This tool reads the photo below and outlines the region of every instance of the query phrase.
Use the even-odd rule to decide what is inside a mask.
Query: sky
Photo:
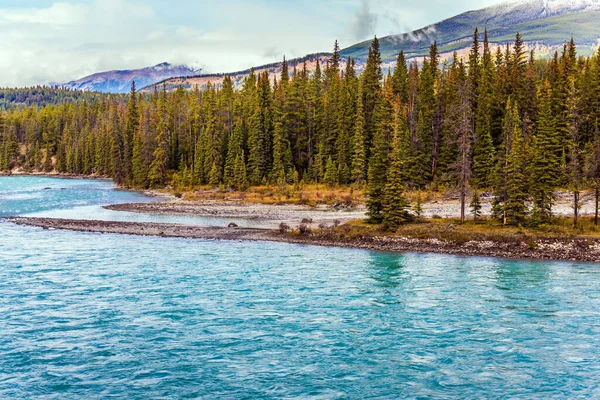
[[[495,4],[498,0],[259,0],[61,0],[0,0],[0,87],[17,87],[70,81],[99,71],[140,68],[164,62],[202,67],[205,72],[230,72],[279,60],[285,55],[288,59],[312,53],[331,50],[334,40],[338,39],[342,48],[373,37],[408,32],[453,16],[462,12]]]

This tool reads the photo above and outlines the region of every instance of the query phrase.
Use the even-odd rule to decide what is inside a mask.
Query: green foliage
[[[551,100],[551,94],[548,82],[540,91],[540,113],[537,125],[537,131],[533,140],[533,157],[531,161],[531,185],[530,192],[534,206],[533,211],[534,217],[541,222],[549,222],[552,217],[552,208],[555,198],[555,188],[560,184],[561,170],[561,161],[562,149],[558,132],[556,118],[553,114]]]
[[[363,72],[357,77],[354,59],[342,60],[337,43],[329,60],[319,54],[302,65],[291,65],[284,59],[278,81],[270,71],[250,71],[242,83],[225,76],[221,85],[209,85],[204,89],[155,90],[152,94],[138,93],[133,86],[130,95],[117,96],[46,89],[0,90],[0,108],[9,101],[8,109],[0,112],[0,171],[55,171],[59,173],[108,176],[124,186],[160,188],[168,184],[188,188],[203,185],[243,190],[252,185],[312,183],[366,187],[369,220],[393,229],[408,218],[404,188],[420,190],[459,187],[462,206],[469,188],[493,188],[493,216],[508,224],[546,223],[551,217],[556,187],[568,187],[573,193],[576,210],[579,192],[600,182],[600,51],[594,56],[578,59],[573,40],[551,60],[535,60],[533,53],[527,54],[521,36],[492,55],[486,31],[481,45],[477,30],[467,61],[456,55],[450,63],[440,63],[440,54],[449,49],[428,43],[428,55],[419,66],[407,53],[392,54],[398,65],[384,77],[382,65],[386,43],[373,39]]]
[[[481,202],[480,197],[477,191],[473,191],[473,195],[470,202],[469,206],[474,220],[477,220],[481,218],[482,214],[482,206]]]

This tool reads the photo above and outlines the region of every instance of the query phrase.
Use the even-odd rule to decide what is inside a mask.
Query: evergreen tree
[[[506,163],[506,172],[507,176],[506,185],[506,192],[507,196],[504,208],[505,223],[515,225],[522,224],[525,220],[528,214],[527,204],[528,196],[528,183],[526,169],[528,161],[526,145],[522,135],[522,131],[518,125],[513,128],[510,149]]]
[[[405,141],[401,139],[408,137],[407,128],[405,122],[400,115],[398,98],[394,105],[394,123],[393,148],[390,153],[389,164],[390,166],[387,172],[387,180],[383,190],[383,223],[385,228],[394,231],[398,228],[399,225],[410,220],[410,215],[409,213],[410,205],[404,196],[405,176],[404,166],[406,162],[406,155],[407,147]]]
[[[472,216],[473,214],[473,219],[476,220],[480,219],[482,214],[482,206],[481,202],[480,197],[476,189],[473,193],[471,200],[470,205],[469,204]]]
[[[536,221],[543,222],[549,222],[552,216],[552,207],[555,200],[555,189],[560,181],[560,159],[562,150],[559,139],[557,136],[556,121],[552,112],[551,95],[548,82],[540,92],[540,114],[537,126],[537,131],[534,138],[533,147],[533,158],[531,161],[531,187],[530,191],[534,205],[533,212],[533,216]]]
[[[406,63],[404,52],[401,50],[398,55],[392,79],[393,81],[392,85],[395,96],[399,96],[400,101],[405,105],[408,101],[408,89],[409,85],[408,78],[408,69]]]
[[[566,106],[568,114],[567,128],[569,133],[568,152],[569,157],[568,176],[571,190],[573,194],[573,226],[577,229],[580,209],[580,195],[583,173],[583,152],[580,145],[580,128],[581,124],[580,119],[580,97],[575,84],[575,79],[572,77],[569,81],[567,104]]]
[[[135,81],[132,81],[130,96],[128,103],[127,120],[124,134],[125,134],[123,143],[124,147],[123,152],[123,176],[124,182],[130,185],[134,184],[133,167],[134,169],[133,162],[136,131],[137,131],[139,123],[139,118],[138,105]]]
[[[365,180],[367,167],[366,158],[365,126],[363,107],[363,102],[359,101],[357,105],[356,120],[354,131],[354,140],[353,138],[354,150],[352,160],[352,177],[354,181],[360,184]],[[362,96],[362,83],[359,83],[358,95],[360,100]]]
[[[481,71],[481,83],[477,89],[478,93],[478,99],[475,114],[475,140],[473,148],[472,183],[474,187],[478,188],[489,187],[492,183],[492,173],[494,166],[494,158],[495,150],[492,137],[492,108],[493,104],[492,95],[493,69],[487,34],[487,29],[484,34],[483,65]]]
[[[330,156],[327,161],[326,166],[324,177],[324,182],[327,186],[332,187],[336,186],[338,182],[338,174],[337,167],[333,161],[331,156]]]
[[[153,159],[149,169],[148,180],[150,187],[160,187],[165,185],[167,176],[168,156],[168,144],[167,140],[168,136],[168,126],[166,120],[167,116],[166,113],[166,93],[163,88],[163,97],[159,103],[157,131],[157,146],[153,153]]]
[[[381,82],[383,78],[381,67],[382,62],[379,43],[379,40],[375,36],[368,51],[368,55],[364,71],[361,77],[362,81],[362,104],[364,116],[365,136],[365,146],[367,158],[369,158],[372,145],[378,124],[378,116],[376,111],[380,96]]]

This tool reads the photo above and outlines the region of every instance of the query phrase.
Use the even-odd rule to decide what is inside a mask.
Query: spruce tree
[[[138,105],[135,81],[132,81],[130,95],[128,103],[127,120],[125,130],[125,134],[123,158],[124,167],[123,170],[125,181],[129,184],[133,184],[133,153],[135,136],[139,123],[139,116]]]
[[[528,197],[528,188],[527,165],[528,161],[526,144],[522,134],[522,130],[520,126],[514,126],[513,129],[510,148],[506,163],[506,173],[507,177],[506,182],[506,200],[504,207],[505,223],[516,225],[524,223],[528,213],[527,205]]]
[[[392,84],[394,93],[394,95],[399,96],[401,102],[405,105],[408,101],[408,70],[405,57],[403,50],[401,50],[398,55],[394,71],[392,78],[393,82]]]
[[[481,83],[478,88],[478,99],[475,114],[475,141],[473,147],[472,185],[478,188],[490,187],[492,183],[492,173],[494,166],[494,160],[495,150],[492,137],[492,108],[493,104],[492,95],[493,69],[487,34],[487,29],[484,34],[483,63],[481,71]]]
[[[336,186],[338,182],[338,171],[337,167],[332,159],[331,155],[327,160],[324,177],[323,181],[327,186],[332,187]]]
[[[362,102],[364,117],[365,131],[365,146],[367,158],[370,158],[370,151],[372,147],[373,138],[376,133],[379,121],[378,116],[376,111],[378,102],[380,101],[380,96],[381,82],[383,78],[381,67],[382,62],[379,41],[376,36],[371,43],[364,71],[361,77],[362,81]]]
[[[479,194],[475,189],[473,193],[471,200],[470,205],[469,204],[472,216],[473,214],[473,219],[476,220],[480,219],[480,218],[482,214],[482,206]]]
[[[359,101],[358,101],[356,113],[356,121],[354,129],[354,136],[353,140],[354,150],[352,157],[352,177],[353,181],[362,184],[366,177],[367,164],[366,159],[365,125],[363,106],[363,102],[359,100],[362,98],[362,83],[359,83],[358,94]]]
[[[581,207],[580,200],[580,193],[583,175],[583,152],[580,145],[581,140],[580,135],[581,119],[580,110],[581,106],[580,101],[580,96],[576,86],[574,76],[568,81],[567,116],[567,127],[569,135],[568,150],[569,161],[568,170],[569,185],[573,195],[573,224],[574,228],[578,227],[579,212]]]
[[[168,158],[168,144],[167,140],[168,134],[168,126],[166,121],[167,115],[166,106],[166,93],[164,88],[163,91],[163,98],[159,101],[158,110],[157,139],[156,140],[157,144],[153,153],[153,157],[148,174],[148,182],[151,187],[160,187],[165,185],[167,176]]]
[[[392,134],[392,124],[393,114],[391,85],[388,85],[385,90],[379,97],[375,117],[379,122],[373,138],[369,161],[368,174],[368,198],[367,202],[369,221],[380,224],[383,220],[384,190],[386,180]]]
[[[552,217],[552,209],[555,199],[555,190],[560,180],[561,156],[562,150],[557,132],[556,119],[552,112],[551,95],[549,85],[547,82],[540,92],[540,113],[536,132],[533,143],[533,158],[531,161],[531,187],[530,191],[534,207],[533,212],[534,220],[538,222],[549,222]]]
[[[402,224],[410,220],[410,216],[409,212],[410,206],[404,195],[404,188],[405,184],[404,179],[405,173],[406,151],[407,149],[401,137],[407,137],[407,130],[405,122],[401,120],[399,113],[399,104],[395,105],[393,147],[390,154],[389,162],[390,166],[387,172],[387,179],[383,191],[383,223],[385,228],[394,231]]]

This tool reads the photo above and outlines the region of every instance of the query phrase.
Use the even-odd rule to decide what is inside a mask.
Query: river
[[[48,230],[0,222],[0,398],[64,399],[69,398],[295,398],[549,398],[600,397],[600,271],[597,264],[522,261],[427,254],[398,254],[275,243],[193,240]],[[27,215],[109,219],[162,218],[160,222],[188,222],[161,217],[105,211],[100,205],[124,202],[153,201],[137,193],[115,190],[110,182],[30,177],[0,177],[0,216]],[[216,222],[212,220],[192,219],[195,224]]]

